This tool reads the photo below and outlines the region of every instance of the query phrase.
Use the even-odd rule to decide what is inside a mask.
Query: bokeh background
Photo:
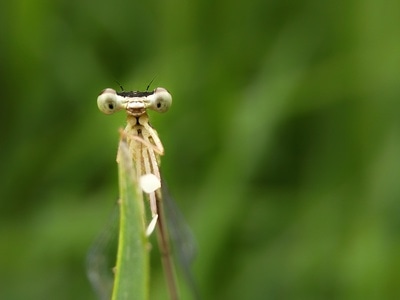
[[[198,252],[193,268],[203,299],[399,299],[400,292],[400,1],[316,1],[239,0],[233,1],[129,1],[17,0],[0,2],[0,84],[1,88],[0,129],[0,299],[95,299],[85,275],[85,255],[95,237],[105,224],[118,196],[116,156],[118,129],[126,124],[124,114],[105,116],[97,110],[96,99],[99,92],[106,87],[118,88],[117,80],[127,90],[143,90],[155,76],[152,87],[167,87],[175,99],[171,110],[164,115],[151,114],[152,121],[167,149],[161,166],[170,191],[196,237]],[[152,251],[152,299],[167,299],[157,251]],[[183,286],[184,299],[191,298]]]

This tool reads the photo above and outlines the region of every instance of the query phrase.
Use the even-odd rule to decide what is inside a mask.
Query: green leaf
[[[142,191],[139,187],[137,178],[128,146],[125,140],[122,138],[119,145],[118,158],[120,200],[120,222],[118,251],[114,285],[112,297],[113,300],[132,299],[148,299],[149,293],[149,253],[148,240],[145,234],[145,214]]]

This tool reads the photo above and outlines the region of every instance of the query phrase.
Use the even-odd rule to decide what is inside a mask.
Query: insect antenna
[[[116,80],[114,81],[117,83],[120,88],[123,93],[124,91],[124,89],[122,85]]]
[[[157,76],[156,74],[149,83],[146,88],[146,91],[147,93],[151,85]]]

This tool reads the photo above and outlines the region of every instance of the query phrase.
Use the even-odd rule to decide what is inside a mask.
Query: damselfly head
[[[147,108],[162,113],[167,111],[170,107],[172,103],[172,96],[166,89],[159,87],[151,92],[147,92],[134,91],[117,93],[114,89],[108,88],[102,91],[97,99],[97,103],[100,110],[101,111],[106,114],[112,114],[117,111],[125,109],[129,115],[135,116],[139,116],[145,113]]]

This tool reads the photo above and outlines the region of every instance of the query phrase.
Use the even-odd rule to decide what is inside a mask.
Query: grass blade
[[[119,182],[120,196],[120,218],[119,239],[117,261],[115,272],[115,277],[112,300],[143,299],[148,299],[149,293],[149,244],[145,232],[145,213],[142,193],[139,187],[128,146],[125,140],[121,139],[119,146],[118,157]]]

